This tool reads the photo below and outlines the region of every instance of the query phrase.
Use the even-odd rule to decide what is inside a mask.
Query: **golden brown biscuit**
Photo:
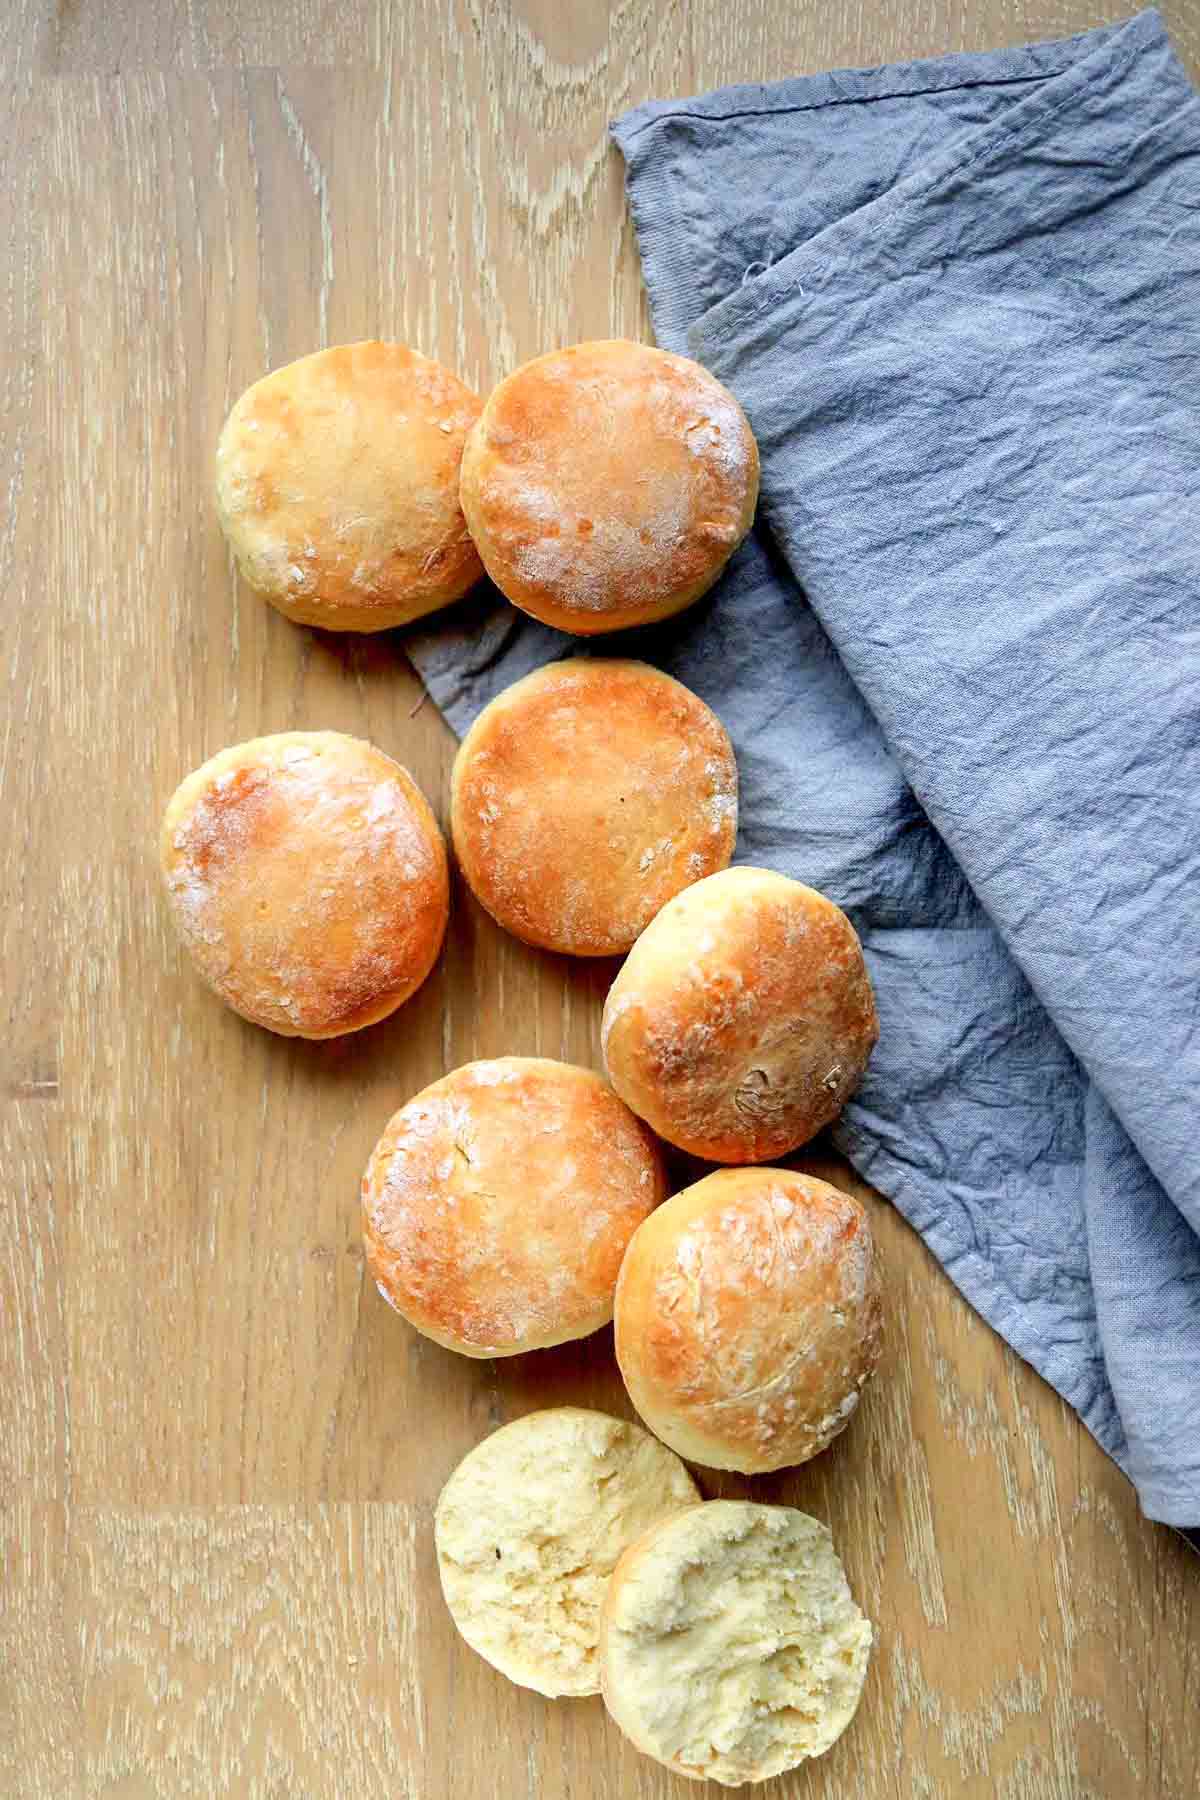
[[[333,732],[291,732],[249,741],[219,753],[186,778],[168,804],[161,832],[162,867],[180,935],[206,981],[241,1015],[282,1035],[323,1039],[356,1030],[388,1016],[419,987],[436,961],[448,920],[448,871],[445,847],[434,816],[408,773],[373,745]]]
[[[752,432],[736,399],[699,364],[677,355],[623,339],[587,343],[540,357],[517,370],[494,390],[467,441],[459,490],[469,526],[489,575],[513,603],[539,619],[575,634],[594,634],[665,618],[692,603],[713,584],[752,522],[758,489],[758,453]]]
[[[623,1553],[608,1585],[601,1611],[599,1653],[602,1692],[610,1714],[636,1747],[684,1777],[734,1787],[771,1778],[827,1751],[851,1722],[861,1697],[872,1647],[872,1626],[854,1601],[827,1527],[796,1508],[716,1499],[685,1510],[653,1526]]]
[[[681,1462],[639,1425],[578,1407],[559,1407],[526,1415],[492,1433],[463,1459],[444,1486],[434,1514],[437,1556],[444,1597],[456,1625],[471,1647],[513,1681],[550,1696],[594,1694],[600,1689],[596,1648],[604,1589],[621,1552],[655,1522],[699,1501],[697,1488]]]
[[[603,1016],[602,1041],[608,1074],[617,1093],[667,1141],[705,1160],[733,1163],[761,1162],[782,1156],[808,1140],[838,1114],[860,1077],[879,1034],[873,996],[857,935],[840,908],[814,890],[766,869],[736,867],[713,875],[672,899],[642,933],[610,990]]]
[[[447,1348],[480,1358],[511,1355],[585,1336],[611,1320],[616,1277],[629,1238],[667,1192],[661,1156],[653,1138],[594,1072],[539,1058],[510,1057],[467,1064],[427,1088],[393,1115],[371,1158],[361,1187],[367,1263],[381,1295],[417,1329]]]
[[[220,436],[216,458],[217,511],[245,581],[290,619],[335,630],[370,632],[406,623],[457,599],[482,575],[480,560],[470,540],[458,498],[459,469],[466,434],[480,412],[481,400],[447,369],[401,344],[366,341],[322,350],[275,370],[249,388],[235,404]]]
[[[683,1457],[710,1467],[756,1473],[801,1463],[822,1451],[847,1424],[878,1361],[881,1343],[881,1280],[869,1219],[857,1199],[815,1178],[789,1169],[722,1169],[671,1198],[636,1231],[622,1263],[615,1304],[615,1350],[632,1402],[648,1426]]]
[[[464,739],[454,765],[451,816],[453,846],[467,882],[484,907],[506,930],[539,947],[581,956],[623,954],[666,901],[687,885],[729,864],[737,826],[737,772],[732,747],[720,721],[699,698],[673,679],[639,661],[581,658],[552,663],[512,685],[486,707]]]

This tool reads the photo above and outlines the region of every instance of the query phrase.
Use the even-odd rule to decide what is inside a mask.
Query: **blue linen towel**
[[[763,465],[760,523],[711,597],[668,624],[583,645],[511,612],[489,589],[409,638],[414,663],[459,733],[494,694],[534,666],[563,654],[637,654],[664,666],[711,702],[732,732],[743,782],[738,860],[769,863],[836,897],[861,932],[879,1001],[881,1040],[866,1079],[832,1135],[839,1148],[914,1224],[968,1299],[1066,1399],[1134,1482],[1147,1515],[1186,1528],[1200,1521],[1200,106],[1155,14],[1056,43],[864,71],[818,75],[640,107],[615,123],[659,342],[699,358],[738,394],[757,432]]]

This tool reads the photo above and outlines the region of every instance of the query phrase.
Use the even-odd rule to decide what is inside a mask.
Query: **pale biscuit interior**
[[[602,1690],[612,1716],[640,1749],[685,1776],[732,1786],[768,1779],[828,1750],[851,1721],[861,1696],[872,1642],[872,1627],[853,1599],[826,1526],[793,1508],[714,1500],[655,1527],[621,1559],[606,1597],[601,1637]]]
[[[510,1679],[548,1696],[585,1695],[600,1691],[597,1651],[600,1607],[609,1578],[624,1548],[656,1522],[696,1503],[699,1493],[683,1464],[638,1425],[581,1408],[563,1407],[530,1414],[497,1431],[469,1453],[447,1482],[436,1509],[435,1534],[442,1588],[454,1622],[470,1646]]]

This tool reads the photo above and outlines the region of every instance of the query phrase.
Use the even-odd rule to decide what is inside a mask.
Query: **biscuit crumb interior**
[[[526,1416],[489,1437],[459,1465],[443,1490],[436,1516],[437,1555],[444,1592],[454,1621],[470,1645],[511,1679],[550,1696],[599,1692],[597,1646],[600,1606],[613,1568],[624,1549],[652,1525],[698,1500],[696,1489],[683,1464],[639,1426],[582,1409],[560,1408]]]
[[[615,1581],[605,1643],[605,1693],[612,1711],[638,1746],[684,1773],[730,1786],[769,1778],[829,1749],[854,1715],[862,1690],[872,1639],[872,1626],[855,1603],[825,1527],[793,1509],[716,1501],[682,1516],[653,1535],[644,1555],[635,1549]]]

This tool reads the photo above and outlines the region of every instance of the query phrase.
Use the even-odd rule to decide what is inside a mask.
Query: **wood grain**
[[[455,1638],[436,1590],[430,1508],[452,1464],[495,1422],[562,1400],[626,1411],[606,1333],[584,1345],[486,1366],[455,1359],[407,1332],[364,1282],[355,1193],[365,1157],[394,1106],[449,1067],[480,1053],[543,1053],[593,1063],[608,967],[574,967],[505,939],[460,892],[445,960],[417,999],[384,1025],[341,1044],[288,1043],[246,1026],[211,1000],[182,961],[157,897],[151,849],[159,811],[181,774],[221,746],[263,731],[323,725],[369,735],[410,767],[444,813],[452,741],[391,638],[349,642],[294,628],[237,587],[208,503],[211,447],[230,401],[265,368],[326,342],[379,333],[409,339],[483,386],[535,350],[585,336],[648,331],[608,116],[642,98],[793,71],[1019,41],[1098,23],[1105,9],[1063,0],[620,1],[488,0],[73,0],[55,7],[15,0],[0,45],[1,579],[6,597],[0,761],[8,836],[0,936],[6,1007],[0,1114],[0,1518],[6,1583],[0,1621],[0,1792],[24,1796],[623,1796],[652,1800],[697,1792],[632,1753],[593,1702],[550,1703],[507,1685]],[[886,1368],[853,1430],[811,1468],[754,1484],[828,1518],[880,1640],[859,1723],[825,1763],[762,1790],[767,1797],[1192,1800],[1200,1751],[1200,1578],[1178,1540],[1140,1520],[1131,1491],[1058,1400],[971,1314],[900,1219],[870,1198],[893,1288]],[[1200,2],[1181,0],[1166,15],[1193,69],[1200,58]],[[817,1155],[811,1166],[859,1188],[844,1169]]]

